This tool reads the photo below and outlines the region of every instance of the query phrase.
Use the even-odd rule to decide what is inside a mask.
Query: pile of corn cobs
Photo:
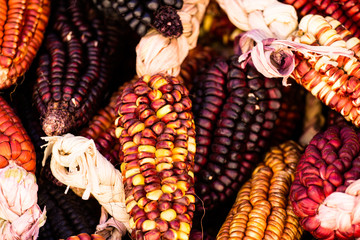
[[[290,38],[294,42],[314,47],[327,46],[330,54],[293,51],[294,68],[287,80],[292,86],[283,86],[281,78],[265,76],[250,57],[244,62],[239,62],[241,40],[236,37],[241,31],[233,25],[215,0],[209,3],[200,29],[197,47],[191,50],[182,64],[179,76],[173,76],[163,73],[152,75],[136,76],[136,48],[139,41],[151,28],[163,37],[173,40],[186,33],[182,25],[183,13],[178,16],[177,11],[194,11],[188,7],[196,1],[183,0],[76,0],[40,0],[0,0],[0,87],[3,91],[0,97],[0,169],[16,165],[36,176],[38,186],[37,201],[41,209],[46,209],[46,222],[37,223],[40,230],[29,236],[14,227],[17,222],[0,215],[1,239],[144,239],[148,240],[165,239],[360,239],[360,131],[360,63],[359,16],[360,3],[353,1],[280,1],[295,6],[299,19],[304,18]],[[54,176],[54,164],[44,158],[44,136],[59,136],[71,133],[94,141],[97,151],[108,160],[121,175],[124,197],[122,204],[128,215],[125,234],[117,232],[117,220],[104,228],[104,210],[90,193],[90,200],[84,200],[86,190],[68,186]],[[282,52],[272,58],[272,64],[280,68],[284,61]],[[20,237],[10,237],[4,233],[9,228]],[[332,52],[331,47],[343,48],[343,54],[336,49]],[[107,170],[99,168],[99,172],[107,174]]]

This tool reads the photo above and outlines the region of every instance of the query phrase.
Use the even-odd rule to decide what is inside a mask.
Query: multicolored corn
[[[260,154],[269,146],[271,134],[274,127],[281,100],[280,82],[275,79],[265,78],[249,65],[246,69],[242,69],[235,56],[229,62],[220,59],[216,61],[199,77],[192,90],[194,96],[193,103],[193,109],[196,128],[196,141],[197,149],[195,157],[195,183],[196,193],[203,202],[206,209],[210,209],[227,199],[238,191],[260,159]],[[203,212],[202,203],[198,202],[196,207],[197,211]]]
[[[72,236],[65,239],[67,240],[106,240],[105,238],[97,234],[91,234],[91,236],[86,233],[83,233],[79,234],[75,236]],[[59,239],[62,240],[64,239]]]
[[[265,239],[286,239],[291,240],[300,239],[303,231],[299,224],[299,219],[294,213],[288,198],[291,184],[294,178],[296,167],[301,155],[302,147],[293,141],[289,141],[272,148],[266,155],[263,163],[259,164],[254,171],[250,180],[246,182],[238,193],[236,200],[217,236],[216,240]]]
[[[192,112],[192,105],[188,91],[175,77],[160,75],[145,75],[133,84],[125,89],[117,105],[119,115],[115,122],[116,128],[115,132],[121,144],[120,154],[124,154],[124,161],[121,165],[125,190],[127,212],[130,214],[130,224],[133,239],[188,239],[192,225],[193,213],[195,209],[195,200],[193,164],[196,147],[195,142],[195,129]]]
[[[44,35],[45,29],[47,25],[50,13],[50,0],[1,0],[0,3],[0,89],[5,89],[16,83],[18,78],[24,75],[29,68],[42,43]]]
[[[42,207],[46,206],[47,216],[47,220],[43,228],[40,229],[39,240],[57,240],[61,238],[65,238],[82,233],[86,233],[90,234],[95,232],[100,216],[100,206],[95,199],[83,200],[71,191],[64,193],[66,189],[65,187],[61,187],[55,186],[50,182],[41,177],[39,187],[39,205]]]
[[[10,162],[14,162],[19,166],[30,172],[35,173],[36,167],[36,155],[34,147],[29,137],[20,120],[13,110],[4,99],[0,96],[0,168],[3,168],[9,165]]]
[[[359,29],[360,25],[359,21],[360,19],[359,6],[359,2],[356,0],[333,0],[331,1],[327,0],[323,1],[319,0],[310,1],[304,0],[282,0],[282,2],[293,5],[297,11],[299,18],[300,18],[308,14],[318,14],[324,16],[330,16],[335,19],[339,21],[353,34],[357,37],[360,37],[360,33]]]
[[[291,187],[290,194],[290,198],[295,214],[301,219],[300,223],[303,228],[311,233],[316,239],[356,239],[360,237],[360,228],[358,211],[359,207],[358,202],[359,197],[360,161],[360,134],[355,129],[349,126],[344,125],[342,126],[332,126],[328,128],[323,132],[318,133],[310,142],[300,160],[296,170],[295,179]]]
[[[41,116],[43,129],[46,135],[61,135],[84,124],[95,112],[102,99],[109,80],[109,67],[110,63],[108,61],[111,51],[108,47],[107,36],[101,20],[93,9],[89,9],[86,3],[79,1],[53,1],[53,6],[56,10],[52,16],[52,24],[49,25],[48,33],[46,37],[43,51],[41,51],[37,68],[37,80],[33,88],[33,101]]]
[[[108,160],[115,166],[121,164],[123,160],[123,155],[119,156],[120,148],[120,144],[115,135],[115,127],[114,123],[117,116],[116,110],[115,109],[117,101],[126,87],[134,83],[138,79],[134,77],[134,79],[130,81],[125,83],[119,87],[117,91],[113,93],[107,106],[99,110],[95,116],[90,120],[87,126],[80,131],[79,135],[94,140],[97,150]]]
[[[294,37],[294,41],[312,45],[339,47],[354,51],[355,55],[350,58],[345,56],[333,55],[331,57],[296,53],[295,69],[291,75],[294,79],[330,108],[342,114],[346,120],[350,121],[356,126],[360,126],[360,97],[360,83],[359,79],[360,75],[360,63],[359,59],[360,53],[360,40],[354,36],[336,20],[330,17],[325,18],[318,15],[308,15],[300,21],[298,34]]]

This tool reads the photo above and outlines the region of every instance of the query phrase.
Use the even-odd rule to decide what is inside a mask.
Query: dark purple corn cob
[[[359,216],[349,217],[350,222],[345,222],[339,225],[331,226],[322,222],[324,218],[321,218],[321,208],[327,204],[328,197],[334,193],[338,196],[346,191],[348,195],[358,197],[359,193],[354,194],[349,191],[348,186],[360,179],[360,134],[352,127],[344,125],[332,125],[324,131],[317,134],[310,142],[301,158],[296,171],[295,179],[290,190],[290,198],[295,213],[301,219],[300,223],[304,229],[312,233],[313,236],[318,239],[356,239],[360,237],[360,223],[355,219]],[[336,197],[331,202],[331,206],[347,206],[351,205],[351,201],[344,201]],[[340,211],[334,218],[340,218],[346,211]],[[346,231],[343,231],[342,225],[351,225]],[[354,224],[353,220],[357,221]],[[337,222],[335,220],[330,222]]]
[[[197,150],[195,157],[195,184],[196,192],[203,201],[206,209],[210,209],[229,198],[238,191],[242,184],[250,175],[260,158],[260,154],[265,151],[270,141],[271,132],[274,128],[277,117],[277,113],[280,107],[281,93],[279,88],[280,84],[279,80],[266,78],[261,75],[251,66],[241,69],[236,57],[233,57],[229,63],[223,60],[216,61],[195,83],[193,90],[195,97],[193,101],[193,110],[195,117]],[[201,212],[203,208],[201,203],[197,202],[196,210]]]
[[[46,206],[47,216],[47,220],[43,228],[40,229],[38,240],[56,240],[78,234],[80,232],[91,234],[95,232],[100,216],[100,206],[95,199],[83,200],[70,190],[66,195],[64,192],[66,187],[58,187],[47,181],[42,178],[39,182],[39,205],[42,207]]]
[[[139,36],[144,36],[149,28],[153,27],[166,36],[171,36],[176,37],[182,34],[182,27],[179,15],[175,12],[183,7],[183,0],[93,0],[97,8],[108,15],[113,16],[113,11],[119,14]],[[166,23],[172,22],[171,26]]]
[[[310,0],[280,0],[283,2],[290,5],[294,6],[298,13],[299,19],[308,14],[316,14],[324,16],[330,16],[339,21],[356,37],[360,37],[360,30],[359,32],[360,23],[359,0]]]
[[[53,5],[56,10],[52,16],[52,21],[49,27],[44,46],[40,54],[37,70],[37,80],[33,89],[33,100],[41,116],[43,129],[46,135],[61,135],[85,124],[96,110],[101,101],[108,82],[109,66],[108,59],[110,51],[107,47],[107,41],[103,26],[101,21],[94,10],[87,11],[88,7],[80,1],[74,1],[67,0],[63,1],[54,1]]]

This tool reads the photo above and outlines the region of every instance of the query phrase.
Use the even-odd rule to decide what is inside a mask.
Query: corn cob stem
[[[294,177],[295,171],[302,149],[299,145],[292,141],[288,141],[278,146],[272,148],[266,155],[264,161],[252,172],[252,178],[243,185],[237,196],[236,201],[221,228],[217,236],[217,240],[226,239],[300,239],[303,230],[299,226],[298,218],[293,212],[288,196],[291,183]]]

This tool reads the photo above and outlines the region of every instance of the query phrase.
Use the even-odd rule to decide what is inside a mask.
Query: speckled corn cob
[[[120,150],[124,156],[124,161],[121,166],[126,196],[126,208],[130,216],[130,226],[132,230],[132,238],[137,239],[188,239],[192,225],[192,219],[195,208],[195,192],[193,187],[194,179],[193,169],[195,149],[195,128],[191,111],[192,104],[187,89],[174,77],[159,75],[150,76],[145,75],[132,85],[125,89],[117,105],[119,117],[115,120],[116,130],[116,135],[119,139],[121,146]]]
[[[250,176],[251,172],[259,160],[261,152],[267,147],[270,142],[271,132],[274,128],[280,106],[281,94],[278,80],[265,78],[252,67],[248,66],[244,71],[241,67],[234,56],[229,63],[224,60],[218,60],[200,77],[192,89],[194,93],[193,108],[197,136],[196,137],[197,151],[195,157],[195,171],[196,192],[203,201],[206,209],[211,209],[237,192],[242,183]],[[198,202],[196,207],[197,211],[202,212],[202,203]]]
[[[52,24],[49,25],[48,33],[46,37],[43,51],[40,53],[39,62],[37,68],[37,79],[33,89],[33,101],[41,116],[44,133],[50,135],[60,135],[79,127],[89,120],[89,119],[96,110],[102,99],[108,82],[109,66],[108,59],[111,51],[107,48],[108,41],[101,20],[93,9],[88,9],[86,3],[78,1],[63,0],[65,1],[54,1],[53,6],[56,10],[52,16]]]
[[[308,14],[318,14],[324,16],[330,16],[339,21],[357,37],[360,37],[360,33],[359,29],[360,25],[359,21],[360,19],[359,4],[358,0],[314,0],[310,1],[306,0],[282,0],[282,2],[293,5],[297,11],[300,18]]]
[[[38,240],[57,240],[61,238],[66,238],[81,233],[86,233],[90,234],[95,232],[100,216],[100,206],[95,199],[83,200],[70,190],[66,195],[65,192],[65,187],[58,187],[42,178],[39,182],[39,205],[42,207],[46,206],[47,216],[47,220],[44,226],[40,230],[39,236]]]
[[[137,79],[135,78],[119,87],[117,91],[112,94],[109,104],[105,107],[99,110],[96,115],[92,118],[87,127],[81,130],[79,134],[90,139],[93,139],[96,145],[97,150],[108,160],[114,165],[119,165],[123,160],[123,155],[119,156],[120,144],[115,135],[115,128],[114,122],[117,116],[115,108],[118,99],[121,95],[124,89],[128,86],[134,83]]]
[[[238,193],[235,203],[228,215],[217,236],[217,240],[264,239],[286,239],[291,240],[300,239],[303,231],[299,224],[298,218],[293,211],[288,197],[291,184],[294,178],[296,167],[302,151],[302,147],[293,141],[289,141],[272,148],[266,155],[264,161],[254,171],[250,180],[246,182]]]
[[[35,173],[36,165],[36,155],[35,150],[33,144],[30,139],[19,118],[14,112],[13,110],[4,99],[0,96],[0,169],[8,165],[10,161],[14,161],[18,165],[22,167],[27,171]]]
[[[332,109],[342,114],[346,120],[350,121],[356,126],[360,126],[360,103],[359,99],[360,93],[360,64],[359,60],[360,52],[360,40],[352,36],[350,32],[345,29],[339,22],[329,17],[325,18],[318,15],[308,15],[301,20],[299,26],[300,30],[294,40],[304,43],[309,44],[327,46],[334,46],[346,48],[354,51],[355,56],[351,58],[343,56],[333,56],[333,60],[326,57],[296,54],[296,67],[291,75],[297,82],[303,86],[324,103]],[[329,62],[330,60],[337,65],[335,66]]]
[[[82,234],[79,234],[75,236],[72,236],[65,239],[68,240],[106,240],[105,238],[97,234],[91,234],[91,237],[89,234],[85,233],[80,233]],[[59,239],[62,240],[64,239]]]
[[[45,31],[50,13],[50,0],[1,0],[0,3],[0,89],[7,88],[16,83],[17,79],[22,76],[27,71],[39,49],[43,39],[43,35]]]

